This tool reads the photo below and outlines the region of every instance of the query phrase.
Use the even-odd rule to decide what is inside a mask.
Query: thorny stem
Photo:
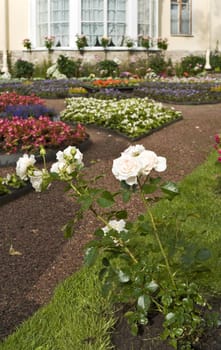
[[[149,214],[153,229],[154,234],[158,244],[163,257],[166,265],[167,270],[171,280],[173,286],[176,288],[176,286],[171,269],[169,263],[169,262],[164,249],[162,243],[158,234],[157,228],[151,211],[148,205],[143,192],[142,190],[142,186],[138,178],[138,183],[140,190],[142,200],[148,213]]]

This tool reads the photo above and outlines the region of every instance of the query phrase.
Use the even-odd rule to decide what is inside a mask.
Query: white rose
[[[111,230],[112,229],[113,229],[120,233],[122,231],[128,232],[127,231],[125,228],[126,222],[122,219],[120,220],[111,220],[107,223],[109,224],[103,228],[102,229],[105,234]]]
[[[28,180],[28,177],[27,172],[29,167],[33,166],[36,162],[35,156],[33,155],[28,156],[28,154],[24,154],[23,156],[19,158],[16,164],[16,174],[23,180]]]
[[[30,176],[30,181],[32,185],[32,186],[35,190],[37,192],[41,192],[41,188],[43,180],[43,171],[38,170],[34,170],[33,173],[34,174]]]
[[[128,185],[133,186],[131,185],[137,184],[137,177],[140,171],[140,162],[139,162],[137,157],[132,157],[127,155],[123,155],[113,161],[112,172],[113,174],[116,178],[117,179],[121,181],[125,181]]]

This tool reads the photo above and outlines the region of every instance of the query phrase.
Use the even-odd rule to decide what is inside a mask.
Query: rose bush
[[[102,224],[94,231],[95,239],[88,243],[85,252],[85,264],[91,266],[98,260],[100,265],[99,277],[102,283],[102,292],[116,304],[123,304],[126,318],[131,326],[131,331],[135,334],[149,322],[150,314],[155,313],[162,314],[164,330],[161,337],[168,340],[175,349],[189,350],[197,344],[207,324],[205,315],[209,307],[200,290],[196,278],[199,264],[189,264],[185,255],[185,239],[182,237],[182,250],[177,235],[177,230],[173,229],[170,218],[162,217],[160,221],[155,219],[150,204],[155,192],[165,194],[165,202],[171,199],[180,193],[174,183],[162,181],[159,177],[154,177],[155,171],[160,172],[166,170],[166,158],[157,156],[155,152],[147,150],[141,145],[135,145],[127,148],[118,158],[113,161],[112,172],[121,185],[117,191],[111,192],[97,186],[97,179],[90,180],[90,185],[84,175],[83,168],[83,155],[76,147],[70,146],[63,151],[57,152],[57,160],[48,171],[45,161],[43,169],[36,168],[33,156],[24,155],[17,163],[16,174],[21,180],[28,178],[37,192],[47,189],[54,180],[60,180],[68,185],[69,192],[79,205],[79,209],[74,218],[62,228],[66,237],[72,236],[75,224],[85,211],[90,210]],[[118,198],[126,204],[134,195],[138,195],[143,206],[143,210],[136,219],[130,220],[130,216],[126,209],[117,206]],[[201,263],[209,258],[209,254],[205,247],[197,247],[196,253]],[[168,228],[169,234],[165,236],[160,233],[163,226]],[[41,154],[45,159],[45,150],[41,149]]]

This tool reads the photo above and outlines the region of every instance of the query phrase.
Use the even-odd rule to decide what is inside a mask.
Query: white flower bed
[[[116,130],[130,137],[135,138],[145,134],[150,131],[181,117],[181,112],[175,111],[174,108],[166,108],[161,104],[147,98],[134,98],[118,100],[117,99],[105,100],[90,98],[78,97],[80,98],[70,98],[66,99],[66,109],[61,114],[61,118],[63,121],[74,122],[80,122],[84,124],[93,124],[102,126]]]

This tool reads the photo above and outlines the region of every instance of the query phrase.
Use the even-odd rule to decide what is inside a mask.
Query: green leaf
[[[118,220],[122,219],[126,219],[128,215],[127,216],[127,211],[126,210],[123,210],[116,212],[116,217]]]
[[[131,192],[129,191],[123,191],[122,194],[122,198],[124,203],[126,203],[130,200],[131,196]]]
[[[138,299],[137,304],[138,309],[140,309],[146,312],[147,312],[151,304],[151,300],[149,296],[150,295],[143,294],[145,295],[140,295]]]
[[[114,199],[114,196],[108,191],[103,191],[100,198],[97,199],[97,203],[101,206],[99,207],[106,208],[110,207],[115,203]]]
[[[175,196],[179,194],[179,191],[177,185],[174,183],[169,181],[169,182],[164,183],[160,188],[161,188],[162,192],[163,192],[170,198],[168,199],[172,199]]]
[[[81,196],[78,200],[78,201],[80,204],[83,210],[88,210],[92,204],[93,203],[93,199],[90,195],[86,194],[85,195],[81,195]]]
[[[211,258],[211,254],[210,250],[206,248],[201,248],[203,249],[198,250],[195,257],[197,259],[195,260],[201,261],[205,261]]]
[[[87,249],[85,253],[84,260],[84,264],[87,266],[92,266],[95,262],[98,256],[98,248],[96,247],[91,247],[87,248]]]
[[[157,187],[155,184],[144,184],[142,187],[142,191],[146,194],[150,194],[156,191]]]

